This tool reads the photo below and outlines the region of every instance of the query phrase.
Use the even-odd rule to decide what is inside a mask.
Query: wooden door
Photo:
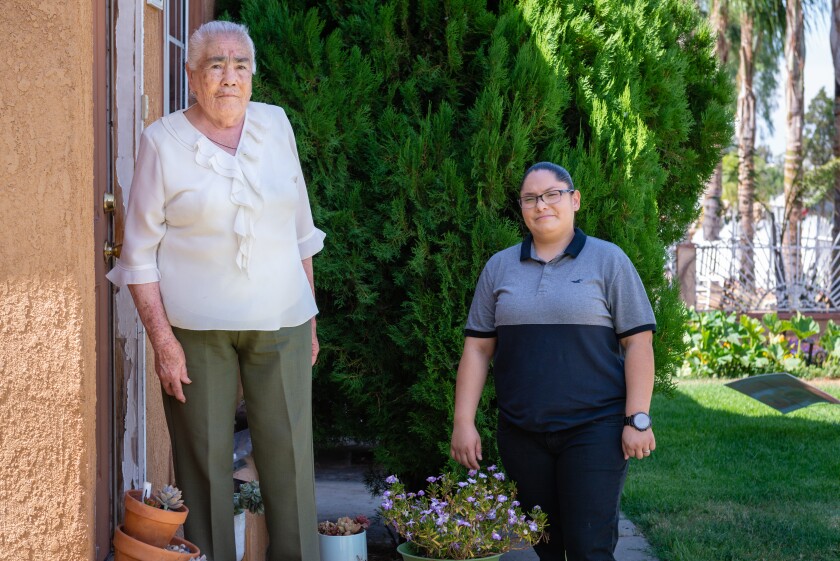
[[[95,561],[101,561],[107,558],[111,549],[111,538],[114,527],[114,510],[115,490],[114,469],[113,374],[112,297],[110,285],[105,276],[109,267],[103,254],[104,245],[112,239],[111,212],[105,207],[106,195],[110,195],[112,182],[111,86],[112,80],[110,45],[112,36],[111,13],[111,4],[109,0],[93,0],[94,26],[94,123],[94,216],[96,320],[96,379],[97,395],[96,418],[96,455],[95,530]]]

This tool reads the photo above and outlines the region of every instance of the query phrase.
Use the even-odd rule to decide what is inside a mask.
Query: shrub
[[[782,320],[774,313],[764,315],[760,321],[745,315],[728,314],[722,311],[698,312],[692,310],[685,338],[688,347],[680,374],[687,376],[726,378],[737,378],[759,374],[783,371],[802,377],[833,376],[840,370],[840,331],[833,321],[829,321],[825,334],[817,341],[820,328],[814,319],[798,313],[788,320]]]
[[[322,351],[314,382],[316,434],[319,440],[338,435],[376,442],[375,459],[410,484],[422,481],[423,474],[440,472],[447,457],[456,368],[463,344],[463,328],[475,283],[486,260],[494,253],[521,240],[523,230],[515,198],[523,171],[535,161],[550,160],[566,165],[584,196],[578,224],[589,234],[608,239],[622,247],[636,265],[657,314],[657,388],[667,388],[683,354],[684,311],[676,290],[662,274],[666,247],[677,240],[698,211],[697,200],[731,133],[731,87],[712,56],[712,35],[693,4],[682,0],[524,1],[310,1],[244,0],[239,13],[256,41],[259,71],[254,86],[255,99],[284,106],[294,126],[316,221],[328,234],[326,249],[315,260]],[[488,460],[494,458],[494,389],[490,382],[481,400],[477,420]]]

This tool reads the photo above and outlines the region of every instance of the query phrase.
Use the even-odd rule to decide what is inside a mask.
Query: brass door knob
[[[110,241],[105,241],[103,251],[105,261],[108,263],[112,257],[119,257],[121,250],[121,244],[114,244]]]
[[[116,201],[114,193],[104,193],[103,198],[103,208],[105,213],[113,213],[116,208]]]

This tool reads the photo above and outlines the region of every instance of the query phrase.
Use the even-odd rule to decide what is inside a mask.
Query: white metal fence
[[[772,242],[782,238],[778,235],[757,235],[754,244],[743,245],[731,231],[730,239],[692,244],[684,243],[677,247],[672,271],[679,277],[684,300],[698,310],[717,309],[744,312],[787,311],[816,312],[840,312],[840,236],[833,240],[827,235],[805,229],[798,243],[790,246]]]

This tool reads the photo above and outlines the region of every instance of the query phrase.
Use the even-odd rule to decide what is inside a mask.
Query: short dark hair
[[[521,191],[525,181],[530,174],[534,172],[543,170],[552,172],[558,181],[567,184],[568,188],[575,189],[572,179],[568,171],[563,167],[551,162],[544,161],[535,164],[528,168],[523,177],[520,187],[520,191]]]

